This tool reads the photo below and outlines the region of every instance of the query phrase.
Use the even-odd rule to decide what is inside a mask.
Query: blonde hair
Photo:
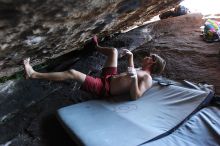
[[[166,61],[162,58],[156,54],[152,54],[150,55],[154,56],[155,60],[155,62],[152,67],[152,71],[151,69],[152,74],[160,74],[164,69],[166,65]]]

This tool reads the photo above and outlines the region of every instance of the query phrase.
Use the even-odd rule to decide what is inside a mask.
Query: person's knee
[[[71,79],[75,79],[76,74],[76,70],[72,69],[68,70],[66,72],[67,77]]]
[[[116,48],[112,48],[112,54],[114,55],[118,55],[118,50]]]
[[[66,73],[69,79],[77,80],[78,81],[82,83],[85,81],[86,77],[86,75],[85,74],[73,69],[69,69],[71,70],[66,71]]]

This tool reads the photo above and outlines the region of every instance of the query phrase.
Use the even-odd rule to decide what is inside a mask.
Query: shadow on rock
[[[44,118],[41,127],[42,125],[42,135],[44,140],[46,144],[46,145],[51,146],[68,146],[72,145],[72,146],[76,145],[71,139],[69,135],[66,133],[64,129],[60,124],[55,115],[56,114],[51,114]]]

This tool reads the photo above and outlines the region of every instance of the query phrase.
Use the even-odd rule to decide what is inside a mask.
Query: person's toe
[[[29,63],[30,61],[30,57],[26,58],[23,60],[23,62],[25,65]]]
[[[98,39],[96,35],[94,35],[93,38],[94,43],[97,45],[98,43]]]

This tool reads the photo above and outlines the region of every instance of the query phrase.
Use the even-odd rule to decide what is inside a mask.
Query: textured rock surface
[[[220,50],[220,46],[219,42],[211,43],[204,42],[200,36],[199,38],[200,32],[201,34],[200,28],[204,23],[205,20],[202,19],[202,15],[198,14],[192,14],[188,15],[167,19],[151,24],[148,26],[151,30],[153,39],[153,41],[145,46],[146,47],[151,46],[155,48],[154,51],[164,57],[167,61],[167,65],[166,70],[164,75],[169,78],[180,80],[186,79],[191,81],[211,84],[216,87],[216,93],[220,95],[220,89],[219,76],[220,68],[219,64],[220,60],[219,52]]]
[[[79,0],[75,1],[71,0],[62,0],[64,1],[56,0],[32,0],[10,1],[1,0],[0,3],[0,56],[0,77],[9,76],[22,69],[19,63],[24,57],[31,56],[34,65],[39,64],[53,58],[55,58],[76,49],[81,49],[83,44],[94,34],[105,36],[118,32],[130,26],[140,24],[154,16],[160,11],[167,9],[177,4],[181,0],[168,0],[164,1],[152,0],[144,0],[140,1],[132,0],[119,0],[115,1],[113,0],[109,1],[99,0]]]

